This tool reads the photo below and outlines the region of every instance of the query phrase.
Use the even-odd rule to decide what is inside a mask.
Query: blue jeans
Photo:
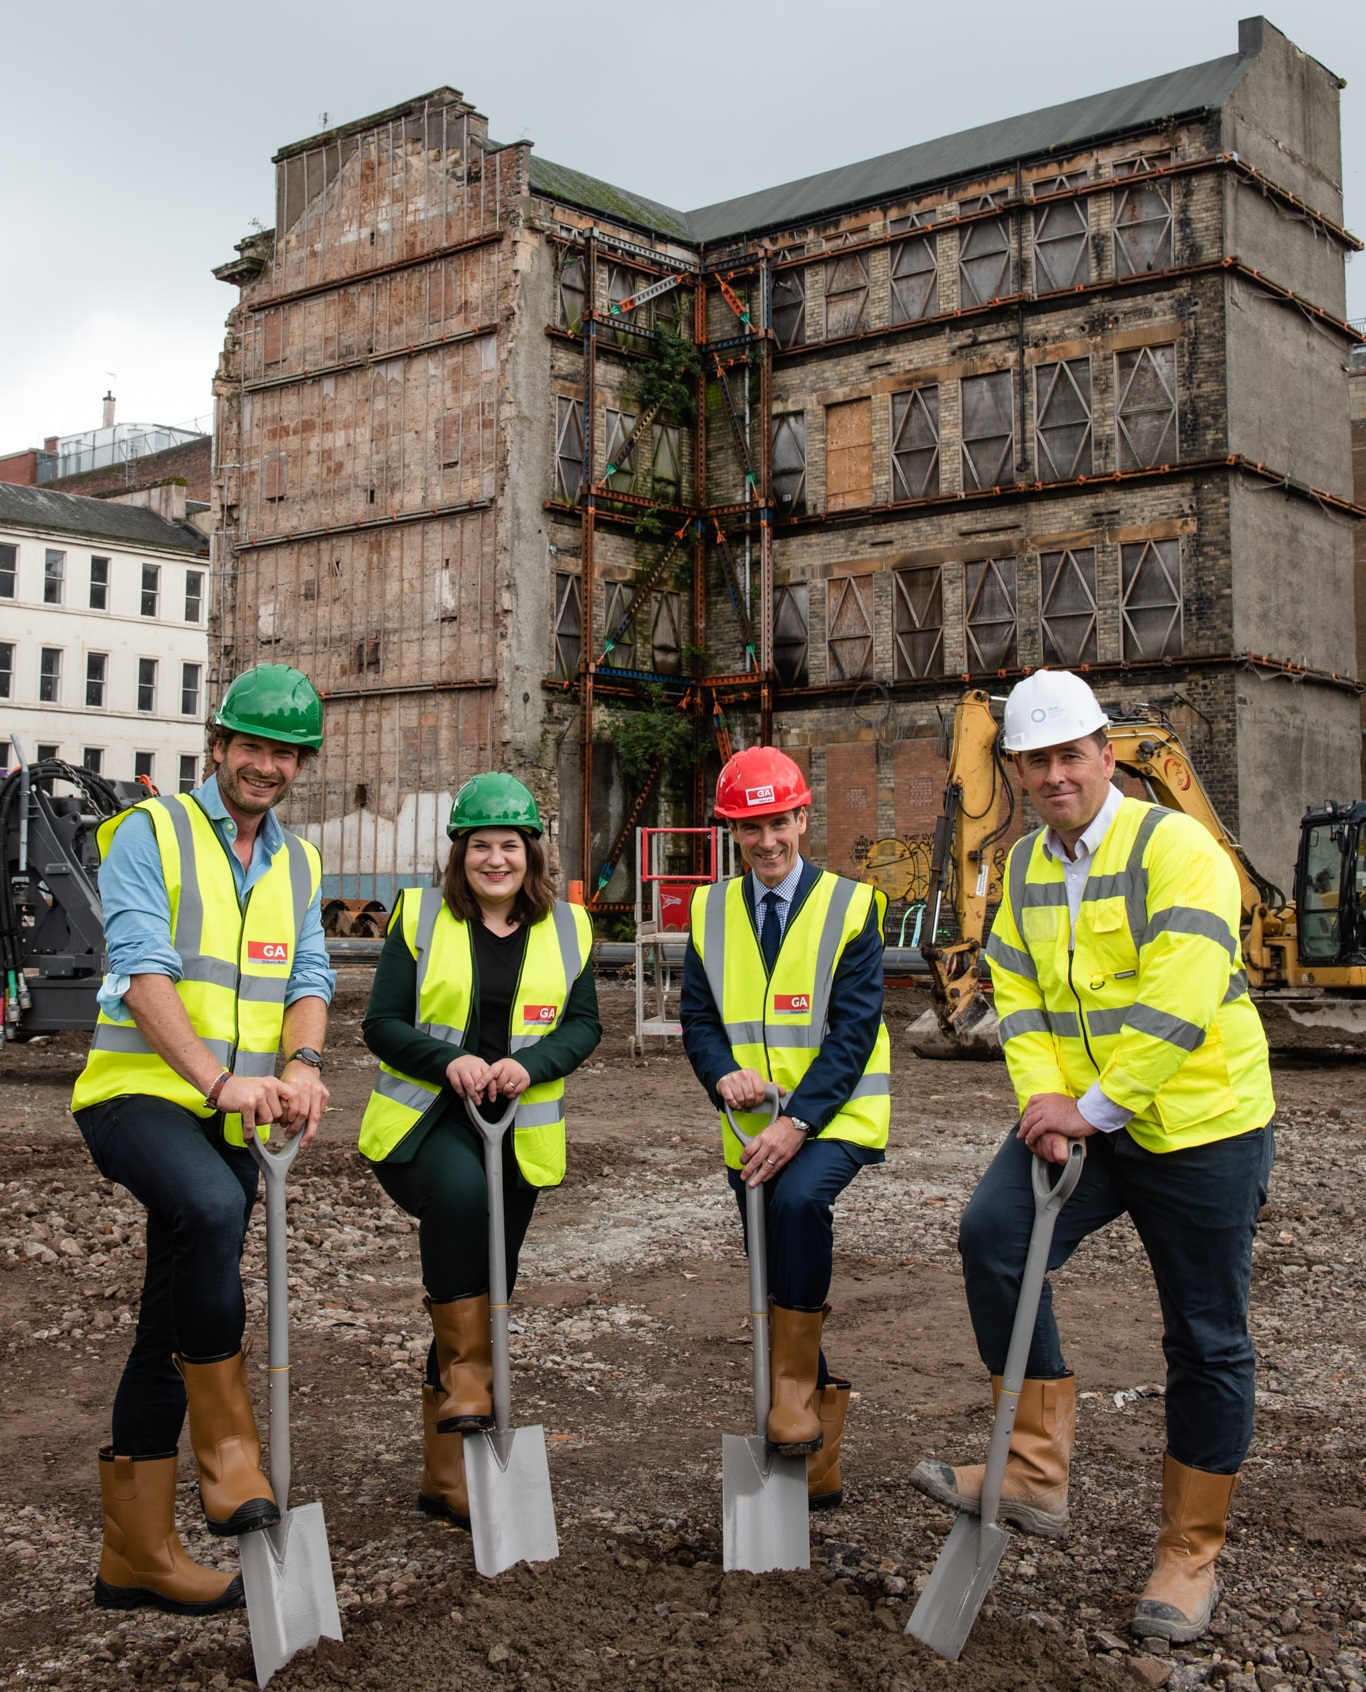
[[[201,1119],[180,1107],[153,1096],[130,1094],[75,1112],[75,1119],[101,1175],[124,1186],[147,1210],[146,1267],[134,1343],[115,1396],[111,1433],[117,1455],[157,1457],[176,1451],[186,1409],[184,1385],[172,1359],[177,1353],[190,1362],[208,1362],[233,1355],[241,1346],[245,1323],[245,1306],[239,1262],[259,1176],[249,1151],[225,1143],[222,1115]]]
[[[1258,1212],[1265,1202],[1275,1142],[1270,1124],[1247,1134],[1159,1154],[1146,1151],[1126,1132],[1090,1136],[1082,1179],[1058,1217],[1049,1257],[1050,1271],[1065,1263],[1081,1240],[1127,1211],[1146,1249],[1165,1321],[1167,1450],[1179,1463],[1223,1475],[1238,1471],[1250,1445],[1254,1412],[1254,1350],[1246,1329],[1252,1250]],[[1034,1215],[1029,1151],[1012,1130],[968,1202],[958,1235],[968,1302],[981,1359],[991,1373],[1002,1374]],[[1031,1379],[1055,1379],[1068,1374],[1052,1309],[1051,1287],[1045,1282],[1026,1372]]]
[[[774,1303],[787,1309],[809,1312],[823,1310],[833,1275],[833,1203],[865,1164],[885,1162],[885,1154],[835,1139],[808,1140],[796,1157],[763,1187],[769,1293]],[[748,1252],[745,1188],[742,1172],[727,1168],[727,1178],[738,1202]],[[825,1385],[831,1377],[822,1351],[819,1366],[819,1385]]]

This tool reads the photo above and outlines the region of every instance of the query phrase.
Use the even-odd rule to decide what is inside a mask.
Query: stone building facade
[[[278,153],[276,229],[247,239],[218,275],[239,287],[216,385],[216,660],[221,678],[265,657],[299,662],[327,694],[327,744],[293,818],[320,842],[335,892],[383,899],[437,868],[450,794],[478,768],[512,767],[543,797],[562,871],[611,901],[630,897],[625,829],[635,819],[701,820],[721,729],[736,745],[769,735],[803,761],[816,792],[814,855],[849,871],[879,838],[921,843],[932,829],[944,770],[938,730],[966,684],[999,692],[1040,663],[1084,665],[1107,704],[1157,703],[1181,728],[1224,818],[1273,879],[1287,879],[1303,805],[1356,786],[1360,724],[1353,608],[1353,523],[1344,275],[1337,79],[1261,19],[1246,20],[1229,57],[685,214],[489,139],[485,118],[449,88]]]

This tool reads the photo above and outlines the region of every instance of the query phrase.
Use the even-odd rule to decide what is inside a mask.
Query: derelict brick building
[[[1337,80],[1262,19],[1246,20],[1231,56],[685,214],[488,139],[486,120],[450,88],[290,147],[277,154],[277,222],[217,273],[240,287],[217,380],[218,661],[224,676],[265,657],[300,663],[328,694],[327,745],[292,814],[320,843],[336,891],[379,898],[434,871],[451,792],[479,768],[513,768],[545,800],[564,873],[595,889],[633,819],[700,820],[720,725],[737,743],[770,736],[806,763],[817,798],[814,856],[849,870],[876,838],[928,834],[939,797],[938,722],[969,681],[996,691],[1041,662],[1086,665],[1106,702],[1160,701],[1178,723],[1226,820],[1273,879],[1287,880],[1303,805],[1356,788],[1359,726],[1355,665],[1346,323]],[[629,896],[624,864],[602,896]]]

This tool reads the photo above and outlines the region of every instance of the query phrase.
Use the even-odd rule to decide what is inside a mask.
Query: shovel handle
[[[271,1486],[282,1514],[287,1508],[291,1468],[289,1393],[288,1272],[285,1184],[288,1172],[302,1145],[302,1133],[287,1139],[278,1151],[269,1151],[255,1133],[246,1139],[247,1147],[266,1181],[266,1204],[269,1401],[269,1459]]]
[[[745,1201],[749,1291],[752,1334],[752,1368],[755,1418],[757,1435],[765,1438],[771,1401],[765,1210],[765,1187],[745,1185]],[[782,1111],[782,1096],[776,1085],[770,1083],[765,1089],[765,1098],[770,1114],[768,1126],[777,1120]],[[740,1128],[729,1105],[723,1101],[723,1109],[730,1127],[743,1147],[756,1138]]]
[[[764,1090],[764,1099],[770,1111],[769,1120],[765,1127],[772,1125],[782,1113],[783,1096],[775,1083],[768,1083]],[[728,1124],[742,1146],[748,1146],[756,1136],[748,1134],[740,1127],[730,1106],[726,1101],[722,1100],[722,1108]]]
[[[466,1114],[483,1141],[489,1230],[489,1297],[491,1328],[495,1432],[506,1436],[510,1427],[510,1364],[505,1212],[503,1198],[503,1141],[506,1128],[515,1116],[518,1100],[514,1096],[498,1119],[490,1121],[470,1099],[464,1099]]]

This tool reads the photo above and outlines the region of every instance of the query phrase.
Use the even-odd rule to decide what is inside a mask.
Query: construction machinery
[[[1251,988],[1273,1049],[1366,1055],[1366,801],[1311,806],[1302,819],[1292,898],[1256,870],[1220,819],[1173,724],[1158,708],[1143,705],[1113,714],[1107,731],[1118,771],[1136,781],[1150,800],[1199,820],[1227,852],[1239,881],[1242,905],[1242,953]],[[1016,809],[1010,775],[988,694],[974,689],[961,700],[954,713],[943,809],[936,827],[921,951],[931,975],[931,1007],[911,1027],[913,1048],[922,1056],[994,1057],[1001,1050],[981,953],[1000,894],[1006,844]],[[957,918],[957,938],[939,945],[941,913],[947,906]]]
[[[8,1042],[67,1029],[92,1030],[97,1018],[96,996],[104,969],[102,913],[97,884],[98,851],[95,836],[99,823],[148,795],[147,784],[112,781],[56,758],[28,765],[16,743],[17,768],[0,773],[0,984],[3,990],[3,1036]]]

